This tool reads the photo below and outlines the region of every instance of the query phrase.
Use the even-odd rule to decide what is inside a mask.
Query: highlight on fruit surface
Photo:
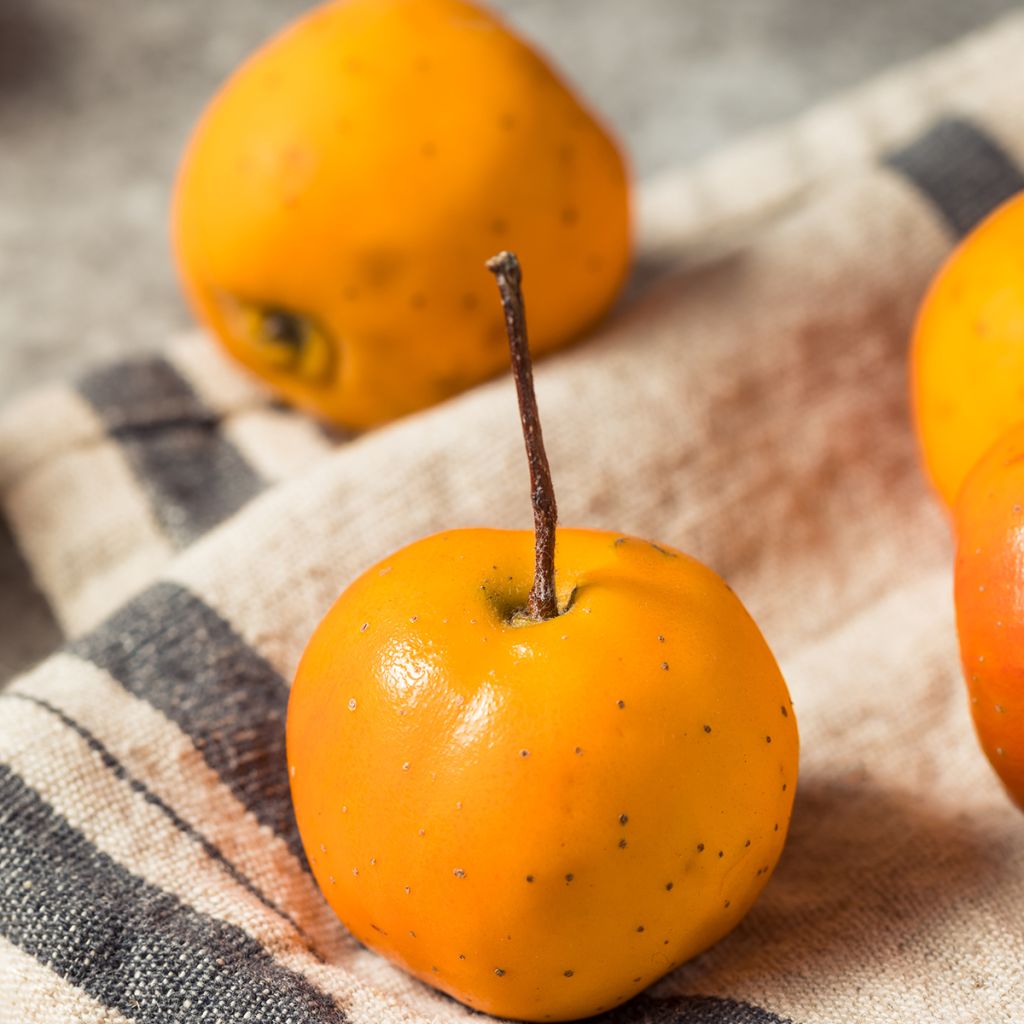
[[[289,777],[298,826],[313,873],[331,907],[360,942],[470,1007],[504,1017],[541,1021],[574,1019],[612,1008],[720,939],[741,921],[775,869],[785,841],[797,778],[798,735],[787,687],[763,636],[732,590],[709,569],[672,547],[613,532],[560,528],[533,392],[516,260],[507,252],[490,262],[503,294],[533,488],[536,531],[472,529],[443,532],[413,543],[370,568],[344,591],[309,640],[291,690],[287,724]]]
[[[333,0],[305,14],[251,57],[220,89],[197,124],[178,173],[172,215],[173,251],[193,311],[230,353],[288,400],[325,420],[350,428],[363,429],[435,403],[502,370],[506,360],[503,328],[481,263],[499,247],[516,247],[537,275],[530,303],[534,352],[544,353],[579,336],[609,310],[626,276],[630,255],[629,188],[623,156],[608,132],[537,52],[492,14],[464,0]]]
[[[938,494],[952,508],[962,483],[974,464],[1005,431],[1024,418],[1024,240],[1024,195],[1017,195],[995,210],[959,244],[936,276],[920,308],[914,330],[911,357],[911,392],[914,421],[926,470]]]

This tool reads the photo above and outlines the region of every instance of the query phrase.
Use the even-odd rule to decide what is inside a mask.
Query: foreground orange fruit
[[[1024,418],[1024,196],[1017,196],[998,208],[959,245],[935,279],[920,310],[913,337],[912,360],[912,395],[915,423],[927,470],[941,497],[951,506],[967,473],[984,452],[1013,424]]]
[[[314,873],[330,904],[359,940],[469,1005],[500,1016],[538,1020],[574,1018],[616,1005],[719,939],[741,920],[767,881],[783,847],[797,775],[797,732],[785,684],[763,638],[735,595],[709,569],[675,551],[609,532],[558,531],[558,591],[563,614],[545,621],[516,623],[510,615],[525,605],[533,567],[533,534],[480,529],[444,533],[418,542],[373,567],[345,591],[311,639],[294,682],[288,716],[288,756],[297,821]]]
[[[502,1016],[533,1020],[569,1020],[615,1006],[722,937],[742,919],[771,875],[785,841],[797,776],[798,736],[787,689],[769,648],[737,597],[712,571],[674,549],[614,533],[565,529],[555,530],[557,514],[533,394],[514,256],[505,253],[490,262],[506,298],[531,476],[537,534],[480,529],[446,532],[418,541],[368,570],[342,594],[309,641],[292,687],[287,720],[287,750],[297,823],[314,874],[330,904],[358,940],[472,1007]]]
[[[227,82],[202,116],[184,157],[176,186],[172,225],[177,263],[193,308],[229,351],[292,402],[327,420],[352,428],[368,427],[434,403],[499,371],[507,361],[501,317],[481,263],[500,246],[516,247],[537,277],[530,299],[534,351],[541,353],[571,340],[606,313],[623,282],[630,257],[628,187],[623,160],[614,142],[545,61],[495,17],[462,0],[338,0],[315,9],[261,49]]]
[[[955,587],[957,622],[963,666],[971,701],[971,711],[982,748],[1014,800],[1024,810],[1024,422],[1005,434],[986,454],[967,477],[955,509],[957,544]]]

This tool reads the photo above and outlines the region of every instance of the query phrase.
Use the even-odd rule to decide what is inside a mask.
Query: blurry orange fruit
[[[936,277],[919,312],[912,345],[912,394],[915,422],[927,470],[939,494],[951,507],[968,472],[981,455],[1013,424],[1024,419],[1024,195],[1019,195],[998,208],[959,245]]]
[[[499,248],[515,248],[532,269],[531,334],[535,353],[564,344],[599,319],[611,305],[627,273],[630,245],[627,174],[617,145],[543,59],[492,15],[463,0],[339,0],[316,8],[254,54],[225,84],[198,123],[180,168],[173,208],[173,234],[177,263],[193,308],[231,353],[292,402],[329,421],[352,428],[366,428],[439,401],[503,369],[507,360],[501,314],[491,299],[492,282],[483,261]]]
[[[958,544],[955,574],[955,596],[961,656],[976,729],[984,751],[1013,798],[1024,809],[1024,423],[1019,424],[1000,439],[974,467],[964,483],[954,510]]]

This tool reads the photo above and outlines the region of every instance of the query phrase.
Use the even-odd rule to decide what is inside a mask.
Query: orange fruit
[[[539,621],[521,618],[534,568],[534,534],[478,529],[442,533],[417,542],[369,569],[342,594],[314,634],[297,669],[288,709],[287,749],[296,819],[313,872],[329,903],[356,937],[424,981],[481,1011],[526,1020],[561,1020],[586,1016],[618,1004],[725,935],[743,918],[772,873],[784,845],[797,776],[798,736],[786,685],[762,636],[736,596],[712,571],[676,550],[612,533],[564,528],[557,533],[557,617]]]
[[[1015,802],[1024,810],[1024,422],[1005,433],[974,467],[963,485],[955,509],[957,548],[955,568],[955,601],[962,662],[970,698],[973,719],[983,750]]]
[[[366,428],[439,401],[497,372],[506,365],[503,326],[482,261],[500,247],[515,247],[536,277],[530,303],[534,352],[550,351],[585,331],[609,309],[626,276],[630,252],[628,183],[622,155],[608,133],[543,59],[494,16],[463,0],[340,0],[315,8],[253,55],[222,87],[200,119],[183,159],[175,190],[172,225],[176,261],[193,309],[232,354],[290,401],[329,421],[351,428]]]
[[[950,507],[971,467],[1004,431],[1024,417],[1024,195],[1018,195],[998,208],[962,241],[937,275],[921,306],[913,334],[911,367],[913,414],[926,468],[935,488]]]

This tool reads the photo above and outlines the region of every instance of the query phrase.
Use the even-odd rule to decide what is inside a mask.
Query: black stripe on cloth
[[[234,880],[276,915],[286,921],[304,941],[312,954],[319,957],[312,940],[293,917],[269,897],[225,857],[218,847],[190,824],[144,783],[129,772],[124,766],[92,732],[61,709],[40,698],[17,692],[6,696],[30,702],[46,711],[79,736],[96,755],[105,768],[116,778],[165,815],[173,827],[194,842]]]
[[[61,629],[47,600],[38,588],[5,517],[0,512],[0,688],[9,679],[56,649],[64,639]]]
[[[232,1024],[250,1021],[278,1024],[338,1024],[347,1018],[332,999],[303,977],[279,964],[261,945],[236,926],[193,910],[174,896],[138,878],[86,840],[6,766],[0,765],[0,934],[101,1003],[142,1024],[167,1024],[209,1020]]]
[[[304,865],[305,861],[290,799],[285,752],[285,718],[289,688],[281,676],[215,611],[184,588],[163,581],[146,590],[85,637],[68,645],[71,653],[102,668],[131,693],[154,706],[189,735],[207,763],[257,819],[281,836]]]
[[[204,405],[185,379],[162,357],[118,363],[92,371],[79,380],[78,389],[100,416],[110,436],[117,440],[147,496],[158,521],[174,545],[185,546],[234,513],[265,487],[262,478],[220,431],[220,417]]]
[[[794,1024],[789,1018],[783,1018],[751,1004],[727,998],[707,996],[681,996],[662,999],[657,999],[641,995],[613,1011],[593,1019],[595,1024]]]
[[[961,118],[949,117],[939,121],[911,143],[886,155],[883,162],[910,180],[934,206],[957,237],[964,236],[997,206],[1024,188],[1024,173],[994,139],[977,126]]]

